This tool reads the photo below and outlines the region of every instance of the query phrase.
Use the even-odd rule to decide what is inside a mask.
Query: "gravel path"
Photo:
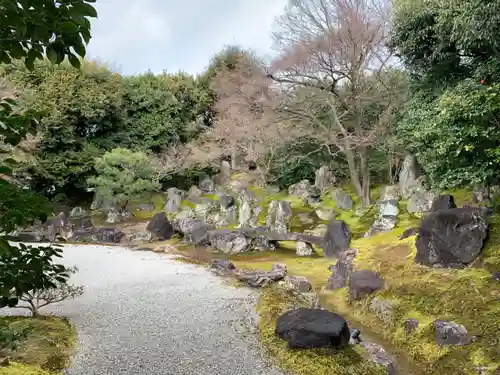
[[[68,246],[64,250],[64,264],[78,266],[79,272],[73,277],[73,282],[85,285],[85,295],[76,300],[64,302],[51,310],[70,317],[79,332],[79,350],[70,369],[66,370],[65,375],[179,375],[190,374],[213,375],[280,375],[280,371],[266,363],[257,341],[251,313],[256,296],[251,290],[232,287],[203,268],[175,261],[170,257],[150,252],[134,252],[120,247],[86,246]]]

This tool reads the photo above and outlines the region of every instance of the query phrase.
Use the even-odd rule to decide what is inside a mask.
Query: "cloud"
[[[287,0],[167,0],[100,0],[95,3],[100,19],[93,21],[92,30],[93,37],[89,46],[89,57],[109,62],[126,75],[151,70],[158,73],[164,70],[172,72],[180,70],[195,74],[201,72],[208,63],[211,56],[219,51],[227,44],[238,44],[244,47],[253,49],[260,54],[271,53],[271,27],[276,16],[280,14]]]

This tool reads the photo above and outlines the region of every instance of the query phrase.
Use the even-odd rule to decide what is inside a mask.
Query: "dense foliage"
[[[54,262],[61,255],[61,249],[50,247],[13,246],[9,244],[9,234],[14,229],[46,218],[48,213],[46,200],[37,198],[32,192],[19,188],[11,177],[12,167],[16,162],[11,156],[13,147],[18,146],[28,133],[36,134],[40,114],[33,108],[22,110],[16,106],[15,93],[2,90],[0,97],[0,134],[3,143],[2,153],[7,155],[2,160],[1,166],[0,193],[3,199],[0,208],[1,225],[0,248],[0,307],[17,305],[19,298],[29,291],[35,289],[41,290],[56,287],[56,282],[65,283],[69,276],[65,267]],[[41,1],[6,0],[0,3],[0,54],[2,62],[9,62],[14,58],[25,58],[24,64],[29,69],[33,69],[35,59],[43,59],[44,50],[51,61],[61,63],[67,56],[72,66],[80,66],[80,61],[73,51],[82,57],[85,55],[85,44],[90,40],[90,21],[85,17],[96,17],[96,11],[89,3],[94,1],[75,0],[70,3],[63,1]]]
[[[454,0],[445,2],[430,0],[412,2],[397,0],[392,43],[412,77],[413,94],[401,125],[401,135],[410,149],[416,153],[421,163],[435,185],[450,187],[472,184],[498,184],[499,166],[498,160],[499,151],[497,142],[499,133],[497,120],[499,111],[498,81],[500,77],[499,48],[500,38],[498,33],[500,2],[471,0],[463,1]]]
[[[89,178],[88,182],[89,186],[94,187],[97,195],[107,200],[111,201],[118,206],[125,208],[129,200],[142,194],[151,192],[159,188],[159,183],[155,179],[157,172],[147,155],[140,151],[135,152],[124,148],[117,148],[107,152],[101,157],[97,158],[95,162],[95,168],[98,176]]]

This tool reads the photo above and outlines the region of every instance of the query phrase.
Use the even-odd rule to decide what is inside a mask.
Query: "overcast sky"
[[[253,49],[260,54],[272,53],[270,35],[274,18],[281,13],[287,0],[98,0],[95,4],[99,15],[98,19],[92,21],[92,39],[89,46],[87,57],[107,62],[116,70],[123,74],[131,74],[150,70],[156,73],[164,71],[173,72],[181,70],[194,74],[202,71],[213,54],[221,50],[225,45],[234,44]]]

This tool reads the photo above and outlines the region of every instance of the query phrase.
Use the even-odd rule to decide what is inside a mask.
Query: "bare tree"
[[[271,87],[272,81],[267,76],[263,65],[255,56],[245,56],[236,64],[229,68],[222,66],[216,73],[212,79],[211,87],[217,98],[214,106],[215,120],[212,127],[207,129],[203,136],[188,145],[187,160],[193,164],[219,166],[222,157],[230,157],[232,170],[239,170],[250,162],[255,162],[260,172],[266,176],[277,163],[284,162],[283,156],[279,152],[286,144],[299,135],[289,127],[290,121],[277,117],[275,109],[282,98],[280,92],[275,90]]]
[[[293,122],[295,127],[305,127],[332,156],[340,152],[345,156],[349,169],[350,178],[363,205],[370,203],[370,173],[368,165],[368,152],[384,129],[393,120],[394,112],[398,105],[397,94],[385,85],[387,80],[385,73],[393,61],[387,46],[389,31],[389,8],[387,0],[292,0],[278,21],[279,31],[274,34],[276,44],[282,54],[270,66],[268,76],[281,85],[283,90],[288,93],[288,99],[279,109],[280,115]]]
[[[83,294],[84,290],[83,286],[78,286],[55,281],[56,288],[36,290],[31,290],[27,292],[19,298],[20,303],[16,308],[21,308],[28,309],[34,317],[39,316],[39,309],[51,304],[57,303],[69,299],[73,299]],[[77,273],[77,267],[67,269],[69,273]]]

